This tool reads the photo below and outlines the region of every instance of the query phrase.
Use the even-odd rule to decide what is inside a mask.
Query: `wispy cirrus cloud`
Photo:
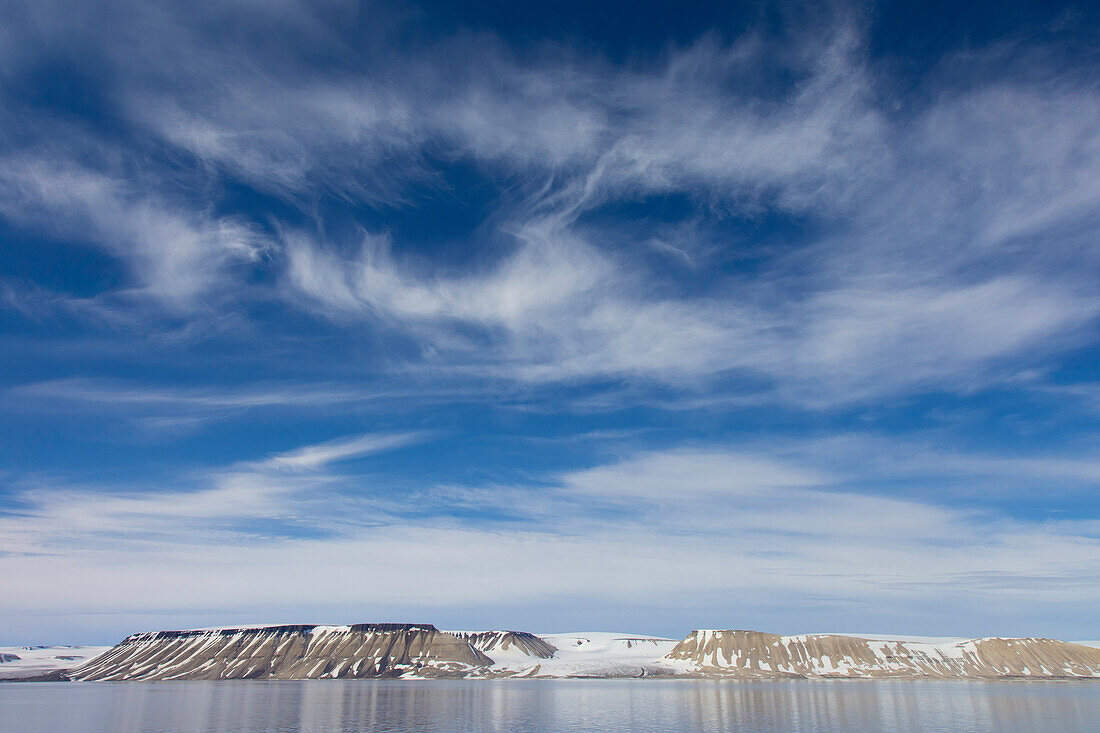
[[[66,160],[6,157],[0,177],[0,215],[24,225],[80,240],[91,240],[125,262],[132,278],[132,289],[169,305],[189,307],[225,282],[226,268],[235,262],[255,262],[262,254],[266,241],[252,226],[237,218],[216,216],[172,206],[159,198],[136,190],[123,179],[109,177],[97,171],[70,166]]]
[[[0,554],[19,556],[45,554],[65,555],[72,551],[104,549],[104,543],[122,542],[137,546],[201,543],[219,535],[247,543],[280,525],[284,527],[338,525],[336,518],[323,519],[332,503],[315,506],[308,494],[322,491],[338,477],[329,471],[333,464],[406,447],[430,439],[426,432],[374,433],[347,437],[271,455],[259,461],[241,463],[205,474],[179,476],[177,484],[165,490],[130,489],[125,491],[104,487],[71,489],[37,486],[21,494],[17,506],[0,516]],[[268,530],[259,529],[250,522],[267,522]]]
[[[557,174],[565,182],[533,202],[513,208],[503,228],[514,237],[513,250],[499,261],[459,276],[420,270],[395,258],[387,235],[368,235],[359,252],[318,244],[300,232],[288,240],[290,286],[332,317],[362,316],[407,329],[451,363],[482,367],[485,343],[455,337],[463,327],[488,332],[499,370],[529,381],[624,376],[674,381],[734,372],[771,381],[788,399],[825,404],[954,385],[969,390],[1039,344],[1054,352],[1072,346],[1077,328],[1093,329],[1100,301],[1088,273],[1097,268],[1079,237],[1095,229],[1089,213],[1098,193],[1067,181],[1091,179],[1100,166],[1092,120],[1097,91],[1072,82],[1045,88],[998,78],[965,92],[947,90],[913,117],[891,119],[878,110],[872,79],[848,33],[781,105],[706,94],[723,66],[700,64],[724,51],[704,44],[669,62],[664,74],[633,78],[636,105],[621,127],[606,129],[596,149]],[[582,216],[611,200],[642,196],[649,192],[683,192],[744,213],[774,206],[830,223],[823,238],[794,255],[772,258],[750,280],[734,276],[702,295],[678,296],[675,278],[654,274],[637,249],[608,249]],[[677,124],[648,124],[646,118],[681,108],[671,98],[681,92],[702,110]],[[673,134],[698,146],[696,156],[679,148]],[[609,92],[593,99],[609,106],[622,100]],[[1042,128],[1045,114],[1058,117],[1049,136]],[[1004,141],[996,145],[968,145],[973,139]]]
[[[376,47],[346,48],[323,18],[303,7],[236,10],[255,22],[290,28],[303,48],[333,48],[332,69],[321,71],[292,55],[264,64],[266,49],[248,42],[218,46],[194,29],[192,15],[153,4],[134,16],[133,23],[163,20],[161,35],[137,39],[121,58],[118,48],[98,48],[102,63],[119,71],[107,93],[121,115],[162,145],[203,162],[206,177],[239,176],[317,219],[306,192],[392,207],[415,206],[411,182],[445,193],[438,157],[467,162],[502,181],[485,225],[505,245],[461,268],[438,269],[381,226],[361,239],[329,235],[330,227],[279,226],[284,236],[269,243],[252,223],[139,196],[119,178],[62,160],[19,163],[8,170],[5,210],[16,221],[52,219],[56,208],[129,264],[138,288],[171,302],[208,302],[212,293],[235,294],[221,307],[240,311],[241,275],[228,269],[271,252],[273,296],[350,329],[354,321],[407,338],[429,366],[533,382],[620,378],[672,383],[733,375],[757,382],[786,401],[824,406],[914,391],[973,388],[1029,362],[1038,344],[1052,356],[1072,346],[1069,335],[1094,325],[1099,303],[1087,240],[1094,231],[1100,149],[1094,124],[1100,94],[1083,76],[1061,75],[1050,83],[1009,63],[961,87],[931,78],[920,102],[883,99],[891,71],[876,66],[866,50],[861,27],[841,13],[827,30],[796,47],[754,31],[729,45],[706,37],[647,66],[621,65],[570,53],[518,56],[496,38],[458,35],[409,54],[382,54],[396,19],[380,21]],[[815,234],[780,253],[737,252],[737,243],[712,249],[694,272],[706,288],[686,289],[684,276],[653,265],[646,241],[610,241],[590,219],[608,207],[656,196],[686,196],[701,213],[664,229],[682,233],[680,252],[698,251],[698,218],[793,216],[812,224]],[[788,74],[783,84],[754,82],[777,63]],[[731,265],[743,254],[759,260],[748,278]],[[358,56],[373,61],[366,68],[347,63]]]

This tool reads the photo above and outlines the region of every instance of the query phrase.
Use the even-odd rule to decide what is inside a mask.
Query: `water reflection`
[[[227,733],[312,733],[497,731],[543,733],[566,731],[721,731],[845,733],[877,731],[979,733],[1021,733],[1044,729],[1067,732],[1094,731],[1100,716],[1100,683],[998,683],[913,681],[779,682],[733,682],[636,680],[395,682],[350,680],[301,682],[236,682],[37,684],[0,684],[0,733]]]

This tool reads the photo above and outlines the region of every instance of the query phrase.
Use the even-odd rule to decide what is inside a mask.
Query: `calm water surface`
[[[872,731],[1030,733],[1045,731],[1094,733],[1100,729],[1100,683],[1000,683],[904,681],[831,681],[737,682],[627,680],[513,681],[361,681],[0,684],[0,733],[304,733],[500,731],[542,733],[569,731],[716,731],[864,733]]]

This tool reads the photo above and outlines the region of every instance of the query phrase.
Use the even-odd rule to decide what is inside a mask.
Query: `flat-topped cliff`
[[[132,635],[106,653],[68,674],[73,680],[88,681],[250,679],[288,680],[299,679],[397,677],[411,672],[421,677],[460,676],[491,664],[491,660],[465,641],[425,624],[361,624],[349,626],[318,626],[298,625],[154,632]]]
[[[1009,639],[993,638],[944,642],[925,642],[881,640],[839,635],[783,636],[747,630],[698,630],[692,632],[669,653],[667,658],[686,664],[682,670],[710,676],[733,677],[845,677],[1085,678],[1100,677],[1100,650],[1067,642],[1035,638]]]

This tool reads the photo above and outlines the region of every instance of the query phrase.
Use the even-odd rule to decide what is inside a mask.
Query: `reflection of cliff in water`
[[[953,681],[742,681],[684,680],[660,682],[621,679],[596,681],[454,680],[444,682],[367,680],[300,681],[268,683],[198,681],[93,685],[0,685],[0,708],[5,710],[11,730],[32,731],[80,730],[86,733],[147,733],[170,730],[180,733],[209,733],[231,730],[247,733],[359,733],[366,730],[455,732],[468,731],[551,733],[570,730],[708,733],[720,731],[854,733],[950,731],[960,733],[1032,733],[1037,730],[1090,733],[1100,715],[1100,698],[1090,683],[963,682]]]

